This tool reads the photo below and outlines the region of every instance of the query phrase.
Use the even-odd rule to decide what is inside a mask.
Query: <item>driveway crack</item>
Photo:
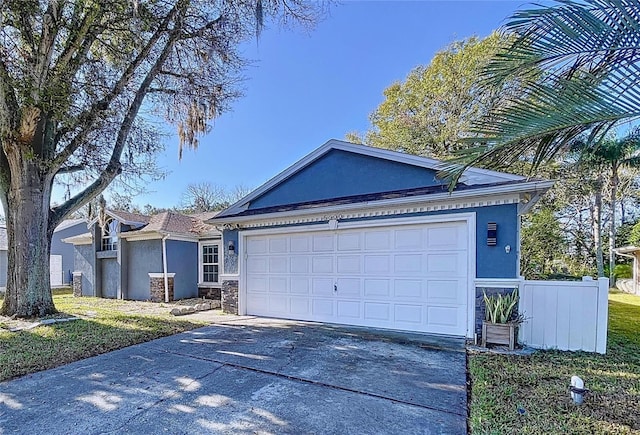
[[[159,348],[158,351],[178,356],[182,356],[219,364],[222,366],[217,369],[224,367],[229,367],[240,370],[245,370],[286,379],[291,381],[303,383],[366,396],[374,398],[381,399],[404,405],[440,412],[447,414],[466,417],[466,410],[462,412],[458,412],[447,408],[422,404],[412,402],[387,396],[380,394],[323,382],[282,373],[270,370],[247,366],[240,364],[204,357],[191,355]]]

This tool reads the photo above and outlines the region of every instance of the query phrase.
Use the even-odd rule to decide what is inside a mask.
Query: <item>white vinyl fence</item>
[[[519,311],[528,319],[519,327],[519,342],[535,348],[605,353],[607,340],[608,302],[609,279],[600,277],[597,281],[585,278],[582,282],[558,281],[522,281],[520,286],[520,298]]]

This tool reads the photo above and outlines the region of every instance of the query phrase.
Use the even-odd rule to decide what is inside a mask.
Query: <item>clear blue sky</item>
[[[343,139],[348,131],[364,131],[369,127],[368,116],[383,99],[383,90],[395,81],[403,80],[412,68],[429,62],[435,53],[453,41],[474,35],[485,36],[503,24],[505,19],[526,3],[519,1],[422,1],[402,2],[346,1],[333,7],[329,16],[310,32],[269,28],[264,31],[259,41],[251,41],[244,46],[245,56],[257,62],[245,72],[244,96],[233,104],[232,110],[216,121],[210,134],[203,138],[198,151],[185,151],[182,161],[178,161],[177,140],[169,140],[165,153],[159,157],[159,164],[170,171],[166,179],[148,186],[152,193],[135,197],[134,202],[141,206],[148,203],[158,207],[170,207],[178,204],[182,193],[189,183],[208,181],[231,188],[239,184],[255,188],[331,138]]]

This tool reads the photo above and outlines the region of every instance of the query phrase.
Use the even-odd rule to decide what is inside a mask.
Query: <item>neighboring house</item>
[[[102,223],[95,219],[89,224],[90,232],[63,240],[73,245],[75,251],[74,294],[88,296],[140,300],[173,300],[199,296],[199,288],[206,293],[217,290],[219,299],[220,233],[212,226],[204,223],[202,218],[211,218],[213,214],[188,216],[173,212],[165,212],[152,216],[107,210]]]
[[[475,168],[468,168],[453,191],[448,192],[448,181],[440,176],[441,162],[407,154],[331,140],[207,222],[223,229],[222,245],[224,250],[222,285],[222,306],[225,311],[236,313],[473,337],[481,322],[482,291],[501,291],[519,279],[520,219],[552,185],[550,181],[530,180],[520,176]]]
[[[87,232],[87,223],[85,219],[69,219],[63,221],[54,231],[51,243],[51,285],[70,285],[72,281],[72,272],[74,269],[74,255],[73,246],[63,242],[63,239],[81,234]]]
[[[81,234],[87,231],[86,221],[82,219],[69,219],[63,221],[54,231],[51,242],[50,263],[50,281],[52,286],[70,285],[71,281],[71,273],[73,269],[74,261],[73,247],[63,242],[61,239]],[[6,227],[0,227],[0,287],[6,286],[7,279],[8,253],[8,240]]]
[[[632,266],[633,275],[632,279],[618,279],[616,282],[616,287],[625,292],[640,295],[640,247],[632,246],[625,246],[614,249],[615,254],[625,257],[633,259]]]

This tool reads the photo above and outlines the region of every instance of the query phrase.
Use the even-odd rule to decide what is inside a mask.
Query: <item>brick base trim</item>
[[[238,314],[238,281],[223,281],[222,285],[221,294],[221,304],[223,312],[231,314]]]

